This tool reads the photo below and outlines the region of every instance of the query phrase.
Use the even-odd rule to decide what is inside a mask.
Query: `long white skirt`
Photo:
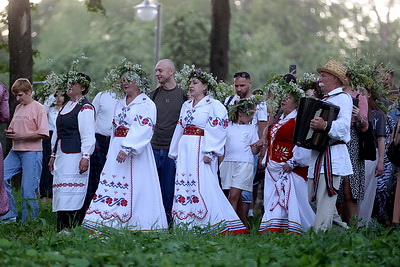
[[[87,171],[82,174],[79,173],[79,164],[82,157],[82,153],[73,153],[67,154],[62,152],[60,145],[60,142],[58,142],[56,157],[54,164],[53,177],[53,191],[52,208],[53,212],[60,211],[72,211],[81,209],[83,205],[86,195],[88,184],[90,165]]]
[[[119,137],[115,137],[111,142],[105,165],[101,174],[99,186],[83,221],[83,226],[89,229],[100,231],[102,227],[112,227],[118,229],[124,228],[135,231],[163,231],[168,229],[168,226],[162,200],[161,193],[156,166],[150,143],[140,155],[129,155],[123,163],[117,163],[116,158],[123,138]]]
[[[209,164],[205,164],[203,160],[204,155],[201,151],[202,137],[193,135],[183,135],[179,143],[176,174],[174,199],[172,213],[175,226],[183,226],[191,229],[194,227],[206,228],[208,230],[217,230],[224,234],[228,232],[235,234],[244,233],[248,233],[248,231],[239,218],[231,205],[225,196],[219,185],[217,174],[217,159],[215,159]]]
[[[300,234],[305,231],[306,231],[314,224],[315,214],[308,202],[308,187],[307,182],[300,176],[292,172],[291,173],[282,175],[282,168],[285,163],[279,163],[269,160],[265,173],[264,198],[264,206],[265,212],[263,216],[259,230],[259,232],[273,231],[274,232],[292,232]]]

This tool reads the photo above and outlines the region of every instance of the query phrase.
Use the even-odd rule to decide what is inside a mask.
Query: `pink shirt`
[[[34,101],[27,105],[23,105],[19,104],[15,109],[14,115],[8,129],[12,129],[15,133],[23,133],[30,134],[35,133],[46,136],[49,136],[48,124],[47,119],[47,115],[43,105],[36,101]],[[42,142],[41,138],[36,140],[27,140],[13,141],[13,151],[42,151]]]
[[[359,95],[358,97],[359,101],[358,106],[360,110],[360,116],[363,118],[364,122],[368,122],[368,100],[366,96],[359,91],[358,90],[356,91],[352,91],[351,94],[352,98],[356,98],[358,94]],[[353,126],[355,126],[356,118],[353,116],[352,115],[351,124]],[[360,129],[361,131],[365,132],[368,128],[368,123],[366,123],[364,127]]]

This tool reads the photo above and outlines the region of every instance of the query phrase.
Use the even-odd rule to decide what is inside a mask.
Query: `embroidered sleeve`
[[[204,140],[205,138],[204,147],[204,153],[212,152],[218,156],[222,156],[224,153],[224,147],[226,140],[227,131],[228,123],[228,118],[226,108],[217,100],[212,99],[211,107],[210,108],[209,115],[207,123],[205,127],[205,131]]]
[[[153,131],[156,123],[156,108],[154,103],[150,101],[145,101],[131,106],[131,109],[126,114],[126,116],[129,116],[132,121],[129,131],[126,136],[122,142],[122,148],[129,152],[131,154],[136,155],[141,153],[151,141],[153,135]]]
[[[178,146],[181,136],[182,138],[184,127],[183,119],[186,111],[186,107],[185,102],[182,106],[180,113],[180,118],[179,116],[178,122],[175,128],[174,133],[172,138],[168,155],[168,157],[174,160],[176,160],[178,156]]]
[[[82,106],[82,107],[78,115],[78,123],[79,131],[81,139],[81,149],[82,157],[88,159],[93,152],[95,148],[95,118],[94,109],[91,104],[86,104]]]

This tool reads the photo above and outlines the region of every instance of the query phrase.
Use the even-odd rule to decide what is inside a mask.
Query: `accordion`
[[[293,139],[293,143],[301,147],[322,151],[328,146],[330,139],[328,135],[328,131],[330,128],[332,121],[336,119],[340,109],[340,107],[330,103],[317,99],[309,97],[304,97],[300,99],[300,101],[296,121],[296,125]],[[320,117],[324,119],[328,124],[327,130],[312,130],[310,127],[310,121],[316,117]]]

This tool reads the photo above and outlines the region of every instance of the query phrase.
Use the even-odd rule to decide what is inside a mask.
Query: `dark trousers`
[[[70,229],[81,225],[86,213],[86,208],[83,206],[80,210],[70,211],[58,211],[57,214],[57,231],[61,231],[64,229]]]
[[[52,198],[53,195],[52,190],[53,180],[53,176],[49,170],[48,166],[49,160],[50,162],[51,150],[51,140],[53,133],[53,131],[49,131],[50,138],[42,140],[43,151],[42,166],[42,170],[39,187],[40,197],[45,197]]]
[[[160,184],[164,207],[167,217],[168,224],[171,225],[172,220],[172,216],[171,214],[174,196],[175,180],[175,174],[176,170],[175,163],[172,159],[168,158],[168,150],[161,150],[153,149],[156,164],[159,177]]]
[[[90,167],[89,180],[87,194],[85,199],[84,208],[88,209],[98,187],[99,182],[102,171],[106,161],[106,157],[109,149],[110,137],[98,134],[95,134],[96,140],[96,144],[95,149],[90,159]]]

